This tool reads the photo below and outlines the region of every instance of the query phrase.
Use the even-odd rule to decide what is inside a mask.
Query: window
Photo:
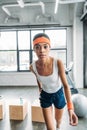
[[[66,29],[60,29],[58,30],[46,30],[45,33],[47,33],[49,35],[51,42],[51,47],[54,48],[65,48],[66,46]]]
[[[66,56],[67,52],[66,39],[66,29],[61,29],[57,28],[59,29],[40,29],[26,30],[8,31],[4,31],[0,32],[0,70],[1,72],[8,71],[19,71],[17,72],[29,71],[29,67],[30,63],[31,63],[37,59],[37,57],[33,50],[33,48],[32,44],[33,38],[35,34],[45,32],[49,37],[51,41],[51,48],[50,55],[51,55],[57,58],[61,58],[65,65],[66,67],[66,60],[67,62]]]
[[[16,71],[17,69],[17,52],[16,47],[17,49],[16,42],[16,32],[1,32],[0,39],[0,71]]]
[[[58,59],[58,58],[62,59],[63,62],[66,67],[66,52],[67,54],[66,49],[66,29],[60,29],[58,30],[45,30],[45,34],[46,32],[50,38],[51,42],[51,50],[50,55],[51,55]]]
[[[30,56],[29,52],[30,48],[30,32],[28,31],[18,31],[18,56],[19,62],[18,60],[19,66],[19,71],[24,71],[22,70],[26,71],[24,70],[29,70],[29,66]]]

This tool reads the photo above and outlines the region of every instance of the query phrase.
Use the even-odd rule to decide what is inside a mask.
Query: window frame
[[[45,28],[29,28],[17,29],[11,30],[13,29],[6,29],[5,31],[4,30],[0,32],[3,32],[7,31],[5,32],[14,31],[16,32],[16,47],[17,47],[15,51],[17,52],[17,71],[0,71],[1,72],[28,72],[31,70],[20,70],[20,62],[19,64],[20,60],[20,56],[19,58],[20,52],[28,52],[29,54],[29,64],[31,64],[33,60],[33,54],[32,39],[32,32],[35,31],[41,31],[41,29],[44,33],[46,30],[58,30],[65,29],[66,31],[66,47],[62,48],[51,48],[51,50],[65,50],[66,52],[66,65],[64,66],[67,66],[67,27],[52,27],[54,28],[47,27],[49,28],[43,27]],[[30,37],[29,45],[30,49],[22,49],[22,50],[18,48],[18,31],[29,31]],[[0,52],[3,51],[9,51],[7,50],[0,50]],[[13,50],[8,50],[11,51]]]

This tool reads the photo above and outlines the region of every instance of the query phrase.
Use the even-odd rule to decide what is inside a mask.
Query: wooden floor
[[[28,86],[26,87],[22,86],[24,87],[18,87],[12,86],[14,87],[9,86],[11,87],[0,87],[0,95],[3,95],[5,103],[5,114],[3,120],[0,120],[0,130],[46,130],[46,128],[45,123],[42,123],[32,122],[31,117],[31,109],[30,105],[31,107],[32,102],[39,98],[39,95],[38,88],[33,86],[33,87]],[[17,99],[19,98],[21,97],[28,100],[29,102],[28,109],[28,113],[24,120],[22,121],[14,121],[9,119],[8,102],[13,99]],[[66,107],[65,108],[64,114],[63,116],[63,120],[61,126],[61,130],[87,130],[87,118],[79,118],[79,122],[78,126],[74,127],[70,126],[69,123],[68,115]],[[87,89],[79,89],[79,93],[83,94],[83,95],[87,96]]]

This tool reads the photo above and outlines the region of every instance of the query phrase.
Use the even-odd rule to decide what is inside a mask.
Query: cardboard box
[[[3,105],[4,105],[2,100],[0,100],[0,119],[3,119],[4,113]]]
[[[28,110],[28,102],[23,99],[23,101],[24,102],[20,103],[20,99],[18,100],[12,101],[14,102],[10,104],[9,107],[9,118],[12,120],[24,120],[27,114]]]
[[[32,116],[32,121],[36,122],[40,122],[44,123],[45,122],[44,119],[42,111],[42,108],[40,106],[39,100],[34,100],[36,101],[32,104],[31,108]]]

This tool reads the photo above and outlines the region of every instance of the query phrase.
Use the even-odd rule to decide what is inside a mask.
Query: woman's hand
[[[69,117],[70,125],[75,126],[78,124],[78,118],[74,111],[72,110],[68,110],[69,114]]]

